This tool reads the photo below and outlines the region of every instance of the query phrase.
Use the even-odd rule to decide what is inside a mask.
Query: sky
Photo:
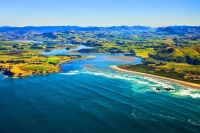
[[[200,26],[200,0],[0,0],[0,26],[65,26],[69,25],[84,26],[116,26],[125,25],[130,26],[139,25],[155,27],[162,26],[179,25],[183,25]]]

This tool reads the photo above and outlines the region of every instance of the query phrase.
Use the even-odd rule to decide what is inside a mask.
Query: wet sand
[[[106,58],[108,58],[120,60],[128,62],[132,62],[136,60],[134,57],[128,56],[106,56]]]
[[[183,81],[169,78],[155,75],[143,73],[134,71],[130,71],[128,70],[122,69],[116,66],[110,66],[110,68],[120,71],[129,73],[134,74],[145,76],[154,78],[159,79],[161,79],[169,81],[176,83],[177,83],[184,86],[193,88],[198,89],[200,89],[200,84],[197,84]]]

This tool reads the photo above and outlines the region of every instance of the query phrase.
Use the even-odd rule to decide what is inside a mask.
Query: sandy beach
[[[200,85],[198,84],[187,82],[178,80],[165,77],[163,77],[155,75],[143,73],[139,72],[131,71],[119,68],[120,67],[114,66],[110,66],[110,68],[120,71],[134,74],[145,76],[155,78],[157,79],[161,79],[169,81],[176,83],[177,83],[184,86],[193,88],[198,89],[200,89]]]

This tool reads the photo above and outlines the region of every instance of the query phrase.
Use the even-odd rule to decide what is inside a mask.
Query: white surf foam
[[[189,96],[193,98],[200,98],[200,91],[199,90],[189,89],[185,89],[181,90],[177,92],[174,93],[174,94],[182,96]]]
[[[67,73],[60,73],[63,75],[76,75],[80,73],[80,71],[76,70],[75,71],[71,71]]]
[[[81,73],[85,74],[89,74],[99,76],[101,76],[113,79],[119,79],[129,81],[133,83],[138,83],[138,84],[150,86],[151,87],[144,90],[142,91],[147,91],[151,90],[156,91],[156,87],[163,88],[170,88],[175,90],[173,91],[168,92],[170,93],[181,96],[189,96],[193,98],[200,98],[200,91],[198,90],[193,89],[184,87],[185,86],[180,86],[174,83],[163,80],[146,77],[133,75],[121,73],[122,72],[117,73],[119,72],[114,73],[109,71],[98,71],[94,70],[82,69],[83,70],[79,70],[71,71],[67,73],[62,73],[60,74],[67,75],[76,75]]]
[[[144,84],[148,85],[150,83],[143,81],[142,81],[138,79],[136,79],[136,76],[126,75],[128,74],[115,73],[109,72],[95,71],[96,72],[92,71],[83,71],[83,73],[95,75],[99,76],[103,76],[108,78],[119,79],[130,81],[139,83],[140,84]]]
[[[194,125],[198,125],[199,127],[200,123],[198,121],[196,122],[192,121],[191,119],[185,120],[181,119],[171,116],[167,116],[160,114],[159,115],[159,116],[173,120],[182,121],[180,122],[188,123]]]
[[[145,77],[143,78],[146,79],[154,83],[155,84],[149,86],[156,87],[157,86],[165,88],[170,88],[174,89],[174,88],[171,84],[170,82],[165,81],[157,79]]]

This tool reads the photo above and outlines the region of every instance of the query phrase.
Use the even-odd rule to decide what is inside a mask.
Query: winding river
[[[191,132],[200,132],[200,91],[182,86],[171,82],[116,71],[109,68],[110,65],[118,65],[132,63],[140,63],[141,59],[136,57],[132,60],[126,60],[120,57],[124,55],[96,54],[90,54],[96,58],[79,60],[63,63],[61,66],[61,72],[47,75],[39,75],[16,79],[6,78],[2,75],[0,75],[0,133],[21,132],[37,133],[35,132],[50,133],[60,132],[65,133],[96,133],[110,132],[121,133],[165,133],[174,132],[178,133]],[[168,87],[176,89],[170,92],[164,90],[159,92],[155,90],[156,87],[163,88]]]

